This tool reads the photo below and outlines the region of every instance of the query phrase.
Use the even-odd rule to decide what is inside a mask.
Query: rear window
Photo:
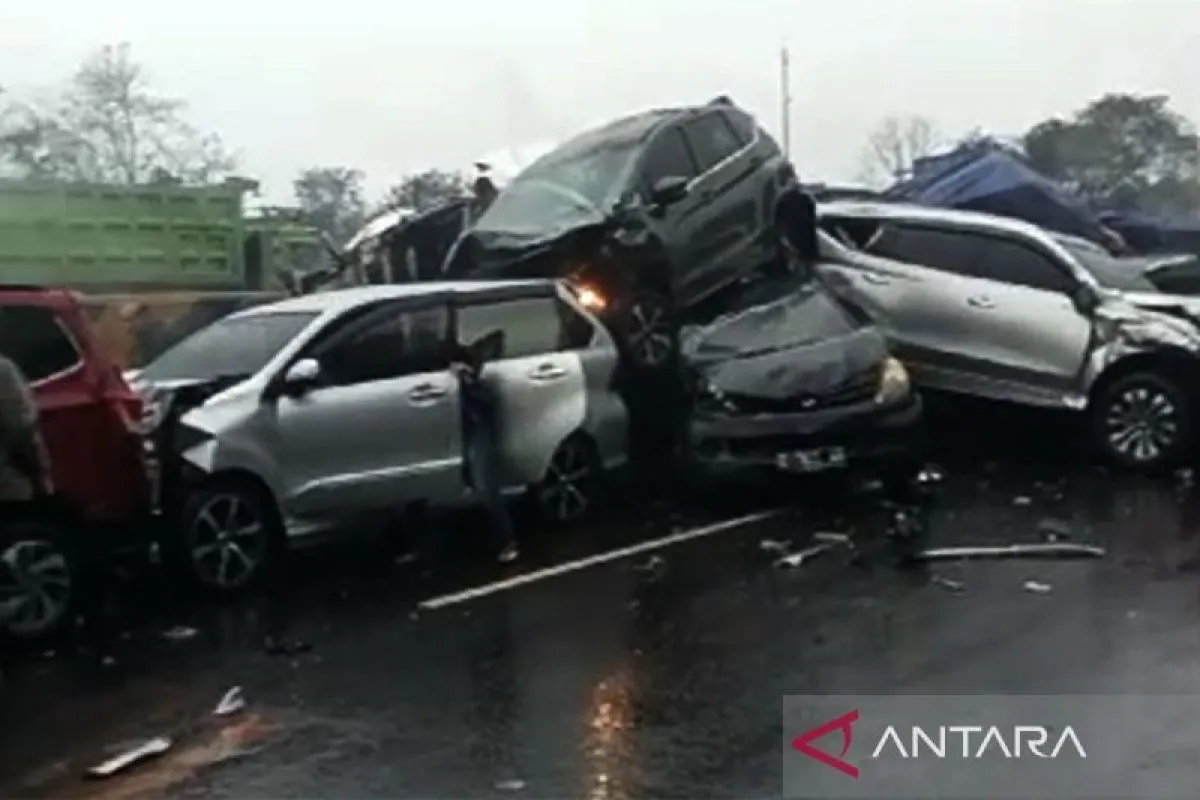
[[[216,378],[248,377],[258,372],[289,342],[319,315],[313,312],[288,312],[284,313],[257,313],[228,317],[199,330],[167,350],[144,368],[142,378],[152,382],[176,380],[208,380]]]
[[[0,350],[15,362],[29,382],[37,382],[72,369],[78,365],[82,359],[73,339],[61,323],[52,309],[36,306],[0,305]]]

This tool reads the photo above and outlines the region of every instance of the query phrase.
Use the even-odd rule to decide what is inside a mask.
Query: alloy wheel
[[[1109,406],[1104,418],[1104,429],[1107,445],[1116,453],[1134,462],[1149,463],[1157,460],[1176,446],[1180,430],[1179,409],[1168,393],[1154,386],[1135,385],[1121,392]]]
[[[203,583],[221,589],[235,589],[248,583],[255,575],[268,554],[269,535],[267,522],[261,518],[258,508],[243,497],[234,493],[213,494],[193,516],[189,532],[190,554],[196,574]]]
[[[590,510],[592,501],[592,487],[595,477],[594,462],[586,441],[580,438],[574,438],[563,443],[554,454],[538,491],[538,502],[545,516],[556,522],[570,522],[581,518]]]
[[[653,368],[663,365],[671,355],[672,343],[670,321],[666,308],[654,301],[638,300],[629,308],[628,335],[628,346],[638,364],[645,367]]]
[[[69,562],[66,555],[50,541],[37,538],[29,538],[10,542],[0,554],[0,619],[11,634],[22,637],[30,637],[45,634],[58,625],[70,605],[74,588]]]

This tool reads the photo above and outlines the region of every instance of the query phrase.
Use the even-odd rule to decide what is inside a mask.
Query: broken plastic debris
[[[163,754],[172,746],[171,740],[164,737],[157,737],[138,744],[123,751],[117,755],[88,770],[88,776],[98,778],[105,778],[113,775],[143,760]]]
[[[1028,506],[1032,504],[1032,497],[1022,495],[1013,498],[1013,505],[1018,506]]]
[[[926,549],[915,554],[914,558],[921,561],[966,559],[977,558],[1004,558],[1033,557],[1068,558],[1101,557],[1107,554],[1105,549],[1097,546],[1062,542],[1046,543],[1018,544],[1003,546],[969,546]]]
[[[809,547],[801,551],[787,555],[776,561],[775,566],[783,568],[795,568],[800,566],[809,559],[848,542],[827,541]]]
[[[1024,582],[1023,587],[1026,591],[1039,594],[1047,594],[1052,592],[1052,586],[1048,584],[1033,580],[1028,580]]]
[[[932,576],[932,583],[946,589],[951,592],[956,593],[962,593],[965,589],[965,585],[963,582],[939,575]]]
[[[246,702],[241,687],[236,686],[229,689],[222,697],[217,705],[213,710],[213,714],[219,716],[227,716],[237,712],[245,708]]]
[[[509,779],[505,780],[499,781],[495,784],[496,789],[502,791],[518,791],[523,790],[526,786],[526,782],[519,779]]]
[[[764,539],[759,543],[760,550],[766,552],[783,554],[789,550],[789,543],[777,540],[769,539]]]
[[[1048,542],[1057,542],[1071,537],[1071,526],[1065,521],[1060,519],[1050,518],[1044,518],[1038,522],[1037,527],[1038,532],[1041,533]]]
[[[177,625],[163,632],[162,637],[171,641],[185,641],[193,638],[200,632],[195,628],[182,625]]]

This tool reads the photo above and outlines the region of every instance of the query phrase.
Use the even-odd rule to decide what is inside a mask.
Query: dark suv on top
[[[777,144],[750,115],[723,97],[703,106],[652,110],[617,120],[571,139],[520,172],[447,255],[446,273],[451,277],[566,277],[576,286],[582,300],[603,315],[634,368],[656,370],[669,364],[677,348],[677,310],[685,309],[756,269],[784,263],[775,222],[777,198],[796,183],[795,172]]]

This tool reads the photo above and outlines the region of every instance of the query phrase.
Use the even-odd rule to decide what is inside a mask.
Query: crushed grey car
[[[876,319],[919,386],[1036,406],[1071,409],[1088,413],[1090,434],[1100,452],[1120,464],[1147,469],[1172,464],[1188,454],[1195,439],[1200,381],[1200,269],[1192,258],[1170,256],[1145,259],[1115,257],[1087,244],[1019,221],[988,215],[898,204],[839,202],[819,206],[822,259],[818,267],[832,287],[858,304]]]
[[[574,520],[593,508],[603,472],[625,461],[627,411],[612,385],[618,359],[612,338],[562,283],[543,281],[440,282],[364,287],[297,297],[230,316],[184,340],[141,371],[137,385],[153,399],[153,420],[171,435],[170,451],[179,454],[178,531],[165,545],[169,556],[205,589],[237,590],[267,569],[288,542],[349,527],[349,522],[393,515],[411,503],[454,505],[473,502],[463,480],[461,416],[457,381],[447,368],[451,341],[493,345],[481,378],[495,387],[500,403],[502,460],[508,489],[530,493],[544,515],[557,523]]]

